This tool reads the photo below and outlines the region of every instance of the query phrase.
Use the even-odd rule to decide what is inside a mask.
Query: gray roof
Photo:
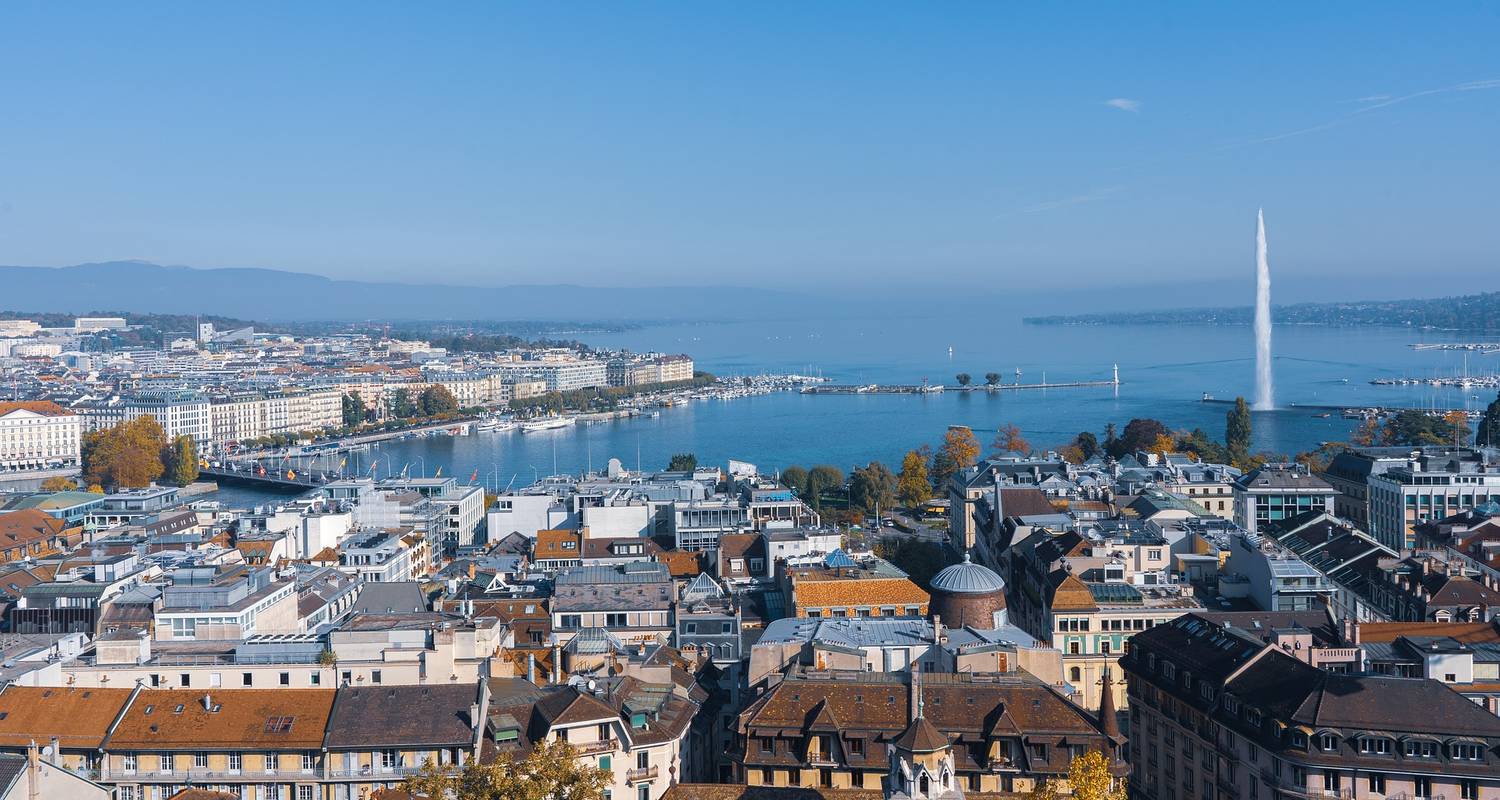
[[[351,612],[357,614],[361,613],[378,614],[425,612],[430,610],[419,584],[415,582],[364,582]]]
[[[785,618],[777,620],[767,626],[758,643],[814,642],[852,648],[870,646],[893,646],[932,642],[933,633],[930,621],[923,617],[831,618]]]
[[[930,582],[931,589],[952,594],[982,594],[1003,591],[1005,587],[1004,581],[995,572],[984,566],[971,561],[967,553],[963,562],[947,567],[936,574]]]
[[[555,585],[643,584],[647,583],[670,582],[671,578],[670,571],[666,564],[655,562],[632,562],[627,564],[572,567],[564,569],[555,578]]]

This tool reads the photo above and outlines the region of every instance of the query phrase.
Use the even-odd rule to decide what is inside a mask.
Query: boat
[[[1323,413],[1319,413],[1314,415],[1314,417],[1319,418],[1330,418],[1332,415],[1328,411]]]
[[[514,421],[506,419],[487,419],[476,424],[476,431],[484,433],[496,433],[507,432],[515,430],[517,426]]]
[[[576,423],[576,419],[572,417],[551,417],[527,422],[521,424],[521,432],[526,433],[542,432],[570,427]]]

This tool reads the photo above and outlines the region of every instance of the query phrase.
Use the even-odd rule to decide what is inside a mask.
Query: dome
[[[936,592],[955,594],[986,594],[1003,591],[1005,587],[1003,580],[993,571],[982,565],[972,562],[966,553],[963,562],[947,567],[936,574],[930,581],[930,587]]]

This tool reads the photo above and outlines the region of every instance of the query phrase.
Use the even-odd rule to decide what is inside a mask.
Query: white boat
[[[526,433],[543,432],[565,428],[575,425],[576,419],[572,417],[551,417],[522,423],[521,428],[522,432]]]
[[[515,422],[511,420],[499,419],[488,419],[477,424],[476,428],[479,432],[490,433],[498,433],[507,432],[515,430],[517,426]]]

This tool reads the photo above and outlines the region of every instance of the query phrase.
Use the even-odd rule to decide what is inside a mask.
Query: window
[[[374,684],[378,684],[382,683],[382,675],[381,670],[372,670],[371,675],[371,682]]]
[[[1416,758],[1432,758],[1436,756],[1437,747],[1435,742],[1413,740],[1409,740],[1404,743],[1403,751],[1405,756]]]
[[[249,687],[253,685],[253,674],[249,672],[244,672],[242,675],[242,686]]]
[[[1464,779],[1459,782],[1461,800],[1477,800],[1478,796],[1478,784],[1476,780],[1472,779]]]
[[[159,764],[159,771],[162,773],[171,773],[173,769],[172,755],[168,753],[163,753],[158,756]]]
[[[1338,746],[1338,737],[1332,734],[1323,734],[1318,737],[1319,748],[1326,752],[1332,752],[1337,750]]]
[[[302,771],[307,772],[311,772],[315,770],[316,766],[316,761],[317,753],[309,751],[302,754]]]
[[[317,686],[321,685],[321,674],[318,672],[314,672],[309,675],[310,681],[311,686]]]
[[[650,783],[642,783],[637,786],[637,800],[650,800]]]
[[[208,754],[204,752],[198,752],[194,754],[194,760],[193,767],[197,769],[206,769],[208,766]]]
[[[1386,779],[1384,775],[1379,773],[1371,773],[1369,776],[1369,789],[1372,794],[1386,794]]]
[[[760,752],[769,754],[774,752],[774,739],[769,737],[760,737],[758,738]]]
[[[398,752],[394,750],[385,750],[380,752],[381,762],[381,768],[388,771],[393,770],[398,766],[399,756]]]
[[[847,740],[848,749],[850,754],[856,756],[863,756],[865,753],[865,744],[863,739],[856,738],[852,738]]]
[[[1450,746],[1450,758],[1457,760],[1479,760],[1481,752],[1481,746],[1474,744],[1458,743]]]
[[[222,680],[221,673],[214,672],[209,674],[209,686],[212,688],[217,688],[222,686]]]
[[[1370,755],[1389,755],[1391,752],[1391,744],[1390,740],[1381,738],[1361,738],[1359,745],[1360,753]]]
[[[280,672],[278,678],[279,686],[288,687],[291,685],[290,672]]]
[[[270,773],[275,771],[278,767],[278,759],[276,754],[272,753],[265,753],[263,756],[263,768],[265,772]]]
[[[1413,779],[1414,787],[1414,795],[1418,798],[1430,798],[1432,793],[1431,786],[1431,779],[1427,777],[1418,776]]]
[[[314,800],[313,795],[314,787],[307,785],[302,785],[295,788],[297,792],[296,796],[297,800]]]
[[[624,613],[608,613],[606,616],[606,627],[624,627],[628,626],[628,615]]]
[[[600,770],[611,771],[612,769],[612,757],[607,755],[599,757],[598,766]]]
[[[649,751],[642,751],[637,754],[636,764],[637,762],[637,769],[647,769],[650,765],[650,756]]]
[[[243,755],[237,752],[233,752],[228,755],[228,770],[231,772],[239,772],[242,768]]]
[[[180,687],[189,688],[191,683],[191,673],[180,673]]]
[[[122,757],[122,770],[128,773],[134,773],[137,769],[137,756],[134,754],[127,754]]]
[[[581,615],[575,614],[564,614],[560,616],[560,625],[564,628],[578,628],[582,627],[581,620]]]

